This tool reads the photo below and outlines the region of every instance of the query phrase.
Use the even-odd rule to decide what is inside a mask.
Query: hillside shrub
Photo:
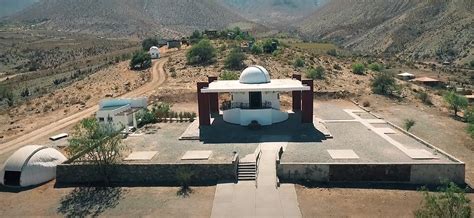
[[[424,91],[422,91],[417,94],[418,100],[419,98],[422,102],[423,103],[427,105],[432,105],[432,102],[430,97],[428,93]]]
[[[406,131],[410,131],[410,130],[416,123],[416,121],[412,119],[407,119],[405,120],[404,121],[404,128]]]
[[[262,47],[264,52],[267,53],[272,53],[277,50],[279,45],[279,41],[275,39],[268,39],[264,41]]]
[[[360,63],[356,63],[352,65],[352,66],[353,73],[360,75],[366,74],[365,73],[365,68],[364,64]]]
[[[150,67],[151,67],[151,55],[144,51],[138,51],[134,53],[130,62],[130,68],[134,70],[146,69]]]
[[[13,106],[15,98],[15,97],[11,89],[2,85],[0,85],[0,102],[4,100],[5,100],[7,104],[9,107]]]
[[[199,30],[195,30],[190,37],[190,42],[191,44],[195,44],[199,42],[203,39],[203,36]]]
[[[149,51],[152,46],[157,46],[158,48],[159,43],[159,39],[155,37],[151,37],[153,38],[148,38],[142,41],[142,47],[144,51]]]
[[[397,88],[396,82],[392,74],[388,73],[381,73],[376,76],[372,82],[372,91],[377,94],[384,95],[390,95],[395,91],[396,91],[398,87]]]
[[[470,63],[470,68],[473,69],[474,69],[474,60],[471,60]]]
[[[315,80],[320,80],[325,78],[325,72],[323,67],[321,66],[316,67],[318,68],[310,68],[306,73],[307,77],[312,79]]]
[[[381,69],[383,68],[381,64],[376,63],[372,63],[367,67],[373,71],[379,72],[383,70]]]
[[[300,68],[305,66],[305,61],[302,59],[300,58],[298,58],[294,61],[293,66],[296,68]]]
[[[219,76],[221,80],[238,80],[240,75],[238,73],[230,71],[224,71],[219,75],[221,76]]]
[[[257,55],[261,54],[263,53],[263,49],[261,45],[257,44],[254,44],[251,48],[251,53]]]
[[[455,91],[448,91],[450,92],[446,92],[443,96],[443,97],[447,104],[448,103],[450,108],[454,111],[454,115],[457,116],[458,112],[463,109],[467,108],[468,104],[468,102],[467,98],[454,92]]]
[[[213,62],[215,57],[216,57],[216,50],[212,45],[210,41],[206,39],[203,39],[198,43],[192,46],[190,50],[186,53],[187,61],[190,64],[201,64],[203,65],[208,64]]]
[[[423,200],[422,207],[414,212],[415,217],[419,218],[438,217],[450,217],[465,218],[469,218],[471,215],[470,199],[465,195],[465,191],[457,186],[452,182],[442,187],[438,188],[438,193],[431,193],[425,188],[421,189],[424,198]]]
[[[240,49],[236,48],[234,50],[233,48],[225,60],[225,67],[228,69],[232,69],[237,70],[241,69],[245,66],[244,61],[246,59],[245,55]]]
[[[326,52],[326,53],[331,56],[336,57],[338,56],[337,51],[336,49],[331,49]]]

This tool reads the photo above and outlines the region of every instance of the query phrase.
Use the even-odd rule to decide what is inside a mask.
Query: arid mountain
[[[41,1],[23,11],[12,16],[8,19],[15,21],[37,22],[38,25],[49,29],[66,31],[71,32],[77,32],[120,37],[126,36],[141,37],[152,34],[157,34],[166,37],[178,36],[189,33],[195,29],[214,28],[223,28],[236,23],[249,23],[246,19],[218,4],[213,0],[102,0],[98,1],[86,0],[41,0]]]
[[[256,22],[274,25],[275,26],[286,26],[293,21],[309,15],[322,5],[329,0],[219,0],[233,10],[239,11],[247,17]]]
[[[26,8],[27,7],[38,1],[39,0],[0,0],[0,17],[11,15]]]
[[[299,30],[309,39],[325,39],[335,41],[347,47],[358,51],[380,53],[404,54],[414,59],[430,59],[435,58],[439,60],[459,60],[473,55],[474,24],[474,1],[470,0],[370,0],[360,1],[332,0],[304,20],[299,25]]]

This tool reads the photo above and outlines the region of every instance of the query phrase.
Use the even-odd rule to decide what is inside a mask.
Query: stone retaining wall
[[[439,164],[435,163],[423,164],[410,163],[402,164],[334,164],[292,163],[282,163],[277,165],[277,174],[281,182],[290,182],[294,183],[305,182],[370,182],[396,183],[437,185],[447,180],[459,184],[465,184],[464,178],[465,174],[465,167],[464,163],[453,163]]]
[[[180,185],[177,176],[177,172],[185,170],[192,173],[191,185],[204,185],[215,184],[220,180],[236,180],[234,164],[230,163],[228,164],[119,164],[109,167],[108,171],[110,176],[110,182],[116,184],[145,185]],[[64,164],[57,166],[56,178],[56,182],[61,185],[84,184],[99,183],[103,179],[101,171],[95,165],[77,164]]]

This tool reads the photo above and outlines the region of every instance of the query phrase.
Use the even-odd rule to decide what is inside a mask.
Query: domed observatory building
[[[160,52],[158,47],[154,46],[152,46],[149,51],[149,55],[150,54],[152,59],[156,59],[160,58]]]
[[[198,83],[198,93],[199,117],[200,125],[210,125],[210,113],[219,113],[218,93],[230,93],[232,100],[223,102],[220,107],[222,118],[225,122],[246,126],[255,121],[264,126],[282,122],[288,119],[288,112],[280,110],[280,92],[292,92],[293,98],[293,111],[297,112],[302,109],[302,123],[312,123],[313,97],[313,81],[309,80],[301,81],[301,75],[294,75],[292,79],[271,79],[268,71],[263,66],[252,66],[245,69],[241,74],[239,80],[219,80],[215,77],[209,77],[209,81]]]

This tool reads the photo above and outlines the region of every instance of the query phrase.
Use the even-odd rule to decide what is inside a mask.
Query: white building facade
[[[154,46],[152,46],[149,51],[149,55],[150,54],[152,59],[156,59],[160,58],[160,52],[158,47]]]
[[[280,110],[280,92],[301,91],[307,91],[311,88],[303,85],[301,81],[293,79],[283,79],[271,80],[268,71],[264,68],[260,66],[250,66],[241,73],[239,80],[224,80],[211,82],[208,87],[201,89],[201,92],[206,94],[215,93],[230,93],[231,97],[230,101],[223,102],[220,109],[222,112],[223,120],[229,123],[246,126],[255,121],[262,125],[270,125],[276,123],[282,122],[288,119],[288,112]]]
[[[96,117],[99,123],[111,123],[117,128],[137,127],[137,120],[136,116],[137,112],[143,109],[147,108],[147,97],[140,97],[142,98],[126,99],[108,99],[102,100],[99,104],[99,110],[96,114]]]

